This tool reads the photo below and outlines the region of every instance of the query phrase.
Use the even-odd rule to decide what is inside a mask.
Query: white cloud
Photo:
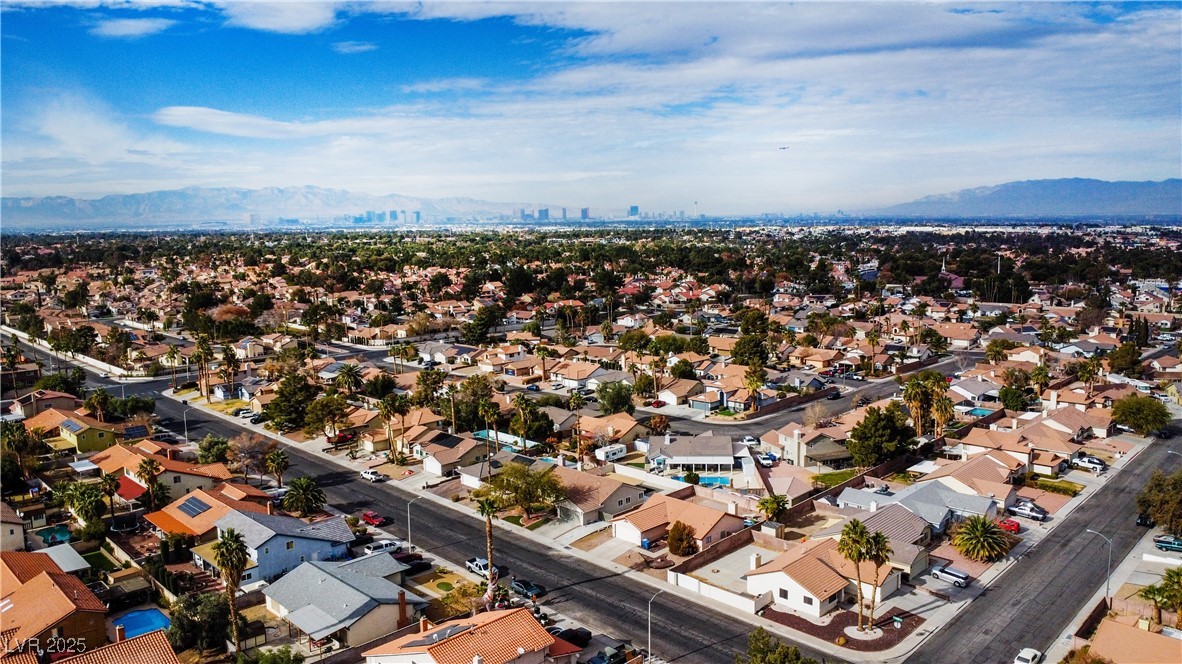
[[[372,51],[378,49],[378,45],[370,42],[358,41],[344,41],[332,43],[333,50],[341,54],[357,54]]]
[[[163,31],[175,24],[174,20],[159,18],[138,18],[134,19],[111,19],[100,22],[91,29],[90,33],[102,37],[115,38],[137,38]]]
[[[331,27],[336,23],[338,10],[340,3],[320,2],[251,1],[245,2],[219,2],[218,5],[227,17],[227,25],[265,31],[289,34],[303,34],[315,32]]]

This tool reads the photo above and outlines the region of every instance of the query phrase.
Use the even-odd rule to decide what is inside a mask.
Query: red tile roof
[[[64,659],[58,660],[58,664],[181,664],[169,643],[163,630],[158,630],[129,639],[97,648],[88,652]]]

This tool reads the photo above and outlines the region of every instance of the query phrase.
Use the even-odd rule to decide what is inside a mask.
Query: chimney
[[[401,629],[409,624],[410,620],[407,611],[406,591],[403,589],[399,589],[398,596],[398,602],[399,608],[397,624],[397,628]]]
[[[872,512],[876,512],[878,508],[878,502],[876,501],[871,501],[869,506],[869,510]]]
[[[484,661],[482,657],[478,654],[473,657],[472,664],[484,664]]]
[[[270,499],[266,503],[266,513],[269,515],[273,515],[273,503]]]
[[[419,624],[419,633],[425,632],[430,629],[431,625],[430,621],[425,617],[421,617]]]
[[[115,641],[116,643],[124,641],[126,638],[125,631],[125,627],[122,625],[116,625],[115,630]]]
[[[762,562],[762,558],[760,553],[753,553],[750,557],[750,569],[754,570],[761,566]]]

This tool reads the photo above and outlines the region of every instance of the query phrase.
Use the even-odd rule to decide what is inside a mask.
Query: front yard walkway
[[[845,648],[861,652],[876,652],[890,649],[901,642],[925,622],[924,618],[898,608],[893,608],[875,618],[874,627],[882,631],[882,637],[872,640],[863,640],[847,638]],[[845,610],[835,611],[827,624],[818,625],[803,617],[768,607],[763,613],[763,617],[785,626],[825,640],[834,644],[838,638],[846,636],[846,627],[856,627],[858,619],[856,612]],[[902,628],[895,629],[893,619],[896,615],[903,618]]]

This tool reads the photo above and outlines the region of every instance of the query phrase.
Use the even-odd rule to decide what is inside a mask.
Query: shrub
[[[96,519],[74,533],[79,539],[86,541],[96,541],[104,539],[107,531],[106,524],[99,519]]]
[[[458,494],[451,494],[450,498],[452,502],[458,502],[460,499],[460,495]]]
[[[700,478],[699,474],[691,470],[683,476],[683,480],[687,483],[693,485],[698,485],[700,482]]]
[[[1078,489],[1071,485],[1056,481],[1039,479],[1033,482],[1032,486],[1039,489],[1052,493],[1074,497],[1080,493]]]
[[[694,537],[695,533],[694,528],[680,521],[675,521],[668,531],[667,542],[670,553],[680,556],[689,556],[698,552],[698,546]]]

